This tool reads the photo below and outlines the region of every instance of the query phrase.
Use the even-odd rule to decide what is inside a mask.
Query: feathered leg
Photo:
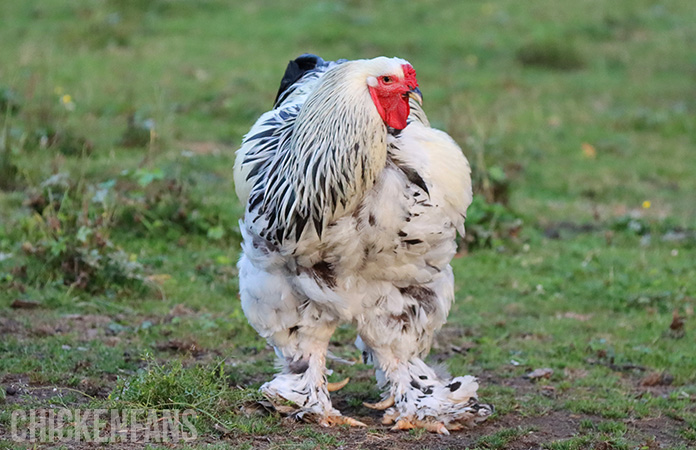
[[[264,384],[260,391],[281,411],[306,421],[317,422],[326,426],[340,424],[359,425],[363,424],[341,415],[339,411],[332,407],[326,375],[325,360],[329,339],[335,328],[335,324],[326,324],[321,327],[295,326],[286,332],[276,333],[269,341],[275,343],[275,349],[282,367],[273,380]]]
[[[261,386],[260,390],[271,402],[279,412],[304,420],[319,423],[326,426],[345,424],[353,426],[365,426],[361,422],[341,415],[339,411],[333,408],[330,397],[325,362],[329,342],[338,322],[330,313],[323,311],[311,302],[298,298],[284,276],[261,270],[251,265],[247,257],[243,256],[239,261],[240,277],[240,291],[243,309],[250,323],[274,348],[278,357],[280,372],[270,381]]]
[[[438,296],[438,286],[434,284],[427,287],[402,288],[388,296],[378,307],[361,316],[358,320],[359,339],[356,343],[363,351],[363,356],[366,362],[375,364],[378,383],[387,389],[383,400],[377,404],[365,405],[377,409],[386,409],[383,422],[387,424],[395,424],[394,429],[422,428],[443,434],[485,420],[493,411],[492,406],[479,403],[477,396],[478,383],[473,376],[451,377],[442,370],[437,371],[425,364],[423,359],[429,352],[434,331],[444,323],[449,307],[446,297]]]
[[[438,373],[414,355],[406,360],[402,360],[387,352],[375,352],[375,362],[388,384],[387,399],[380,403],[393,405],[385,410],[383,424],[395,424],[393,430],[405,430],[413,428],[421,428],[442,434],[449,434],[449,430],[455,430],[471,426],[486,419],[493,411],[492,406],[478,402],[477,394],[478,384],[473,376],[456,377],[452,378],[448,375]]]

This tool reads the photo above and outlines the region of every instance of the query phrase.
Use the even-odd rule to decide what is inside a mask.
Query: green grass
[[[534,430],[533,429],[511,428],[507,428],[499,431],[493,434],[481,437],[475,442],[478,447],[489,449],[504,449],[509,443]]]
[[[696,183],[691,162],[696,144],[695,13],[690,1],[621,0],[605,4],[597,1],[383,2],[346,1],[305,3],[145,0],[28,1],[0,3],[0,90],[0,348],[0,385],[24,387],[22,392],[0,397],[9,410],[53,403],[73,407],[134,404],[158,407],[171,402],[198,405],[205,439],[222,439],[220,446],[255,448],[254,436],[264,435],[269,448],[371,448],[385,442],[399,448],[503,448],[517,441],[552,449],[641,447],[652,439],[667,448],[686,448],[696,444],[696,365],[693,360],[694,309],[696,305]],[[232,176],[235,149],[255,119],[270,107],[287,60],[310,51],[329,59],[401,56],[415,65],[431,123],[451,134],[462,146],[473,166],[478,198],[469,213],[468,254],[453,261],[458,298],[431,357],[457,374],[472,373],[481,379],[481,396],[498,407],[487,425],[443,439],[420,433],[390,434],[361,403],[380,398],[369,367],[331,363],[333,381],[350,375],[352,383],[334,396],[342,409],[371,423],[368,431],[330,430],[285,422],[275,415],[240,414],[239,409],[274,372],[274,355],[245,321],[237,296],[238,219],[244,211],[235,198]],[[359,359],[352,327],[342,326],[334,336],[331,351],[344,359]],[[529,371],[549,367],[554,375],[535,382],[523,378]],[[39,303],[32,310],[11,307],[16,300]],[[43,394],[47,385],[61,387],[53,397]]]

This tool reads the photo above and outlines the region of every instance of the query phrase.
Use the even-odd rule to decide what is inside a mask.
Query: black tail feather
[[[283,77],[274,103],[274,107],[278,105],[283,93],[303,76],[306,72],[313,70],[318,66],[325,64],[325,62],[321,57],[311,54],[304,54],[289,62]]]

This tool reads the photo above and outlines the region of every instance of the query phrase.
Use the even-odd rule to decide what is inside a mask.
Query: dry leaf
[[[641,380],[640,385],[645,387],[660,386],[665,386],[670,385],[674,381],[674,377],[670,374],[666,372],[661,373],[659,372],[653,372],[645,377]]]
[[[683,331],[684,325],[684,319],[680,317],[677,310],[676,309],[673,313],[673,319],[670,325],[670,329],[675,332]]]
[[[582,143],[581,146],[583,156],[589,159],[595,159],[597,155],[597,154],[596,150],[594,146],[588,143]]]
[[[162,285],[167,281],[171,279],[171,275],[167,274],[154,274],[146,277],[146,281],[152,282],[156,284]]]
[[[589,320],[594,316],[591,314],[583,314],[572,312],[567,312],[563,314],[556,314],[556,318],[565,318],[572,319],[584,322]]]
[[[170,310],[169,315],[173,317],[177,317],[191,315],[195,312],[182,303],[178,303],[180,304],[177,304]]]
[[[41,306],[41,303],[36,301],[30,300],[15,299],[11,304],[10,306],[13,308],[18,309],[32,309],[37,308]]]

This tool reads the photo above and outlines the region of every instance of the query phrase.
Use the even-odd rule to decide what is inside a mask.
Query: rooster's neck
[[[295,187],[301,209],[306,207],[312,218],[321,220],[324,226],[341,216],[353,211],[373,184],[386,163],[387,149],[387,130],[373,103],[363,78],[356,76],[351,77],[350,66],[347,64],[327,73],[314,93],[307,99],[298,116],[290,146],[294,161],[294,170],[299,170],[301,176],[295,177]]]

